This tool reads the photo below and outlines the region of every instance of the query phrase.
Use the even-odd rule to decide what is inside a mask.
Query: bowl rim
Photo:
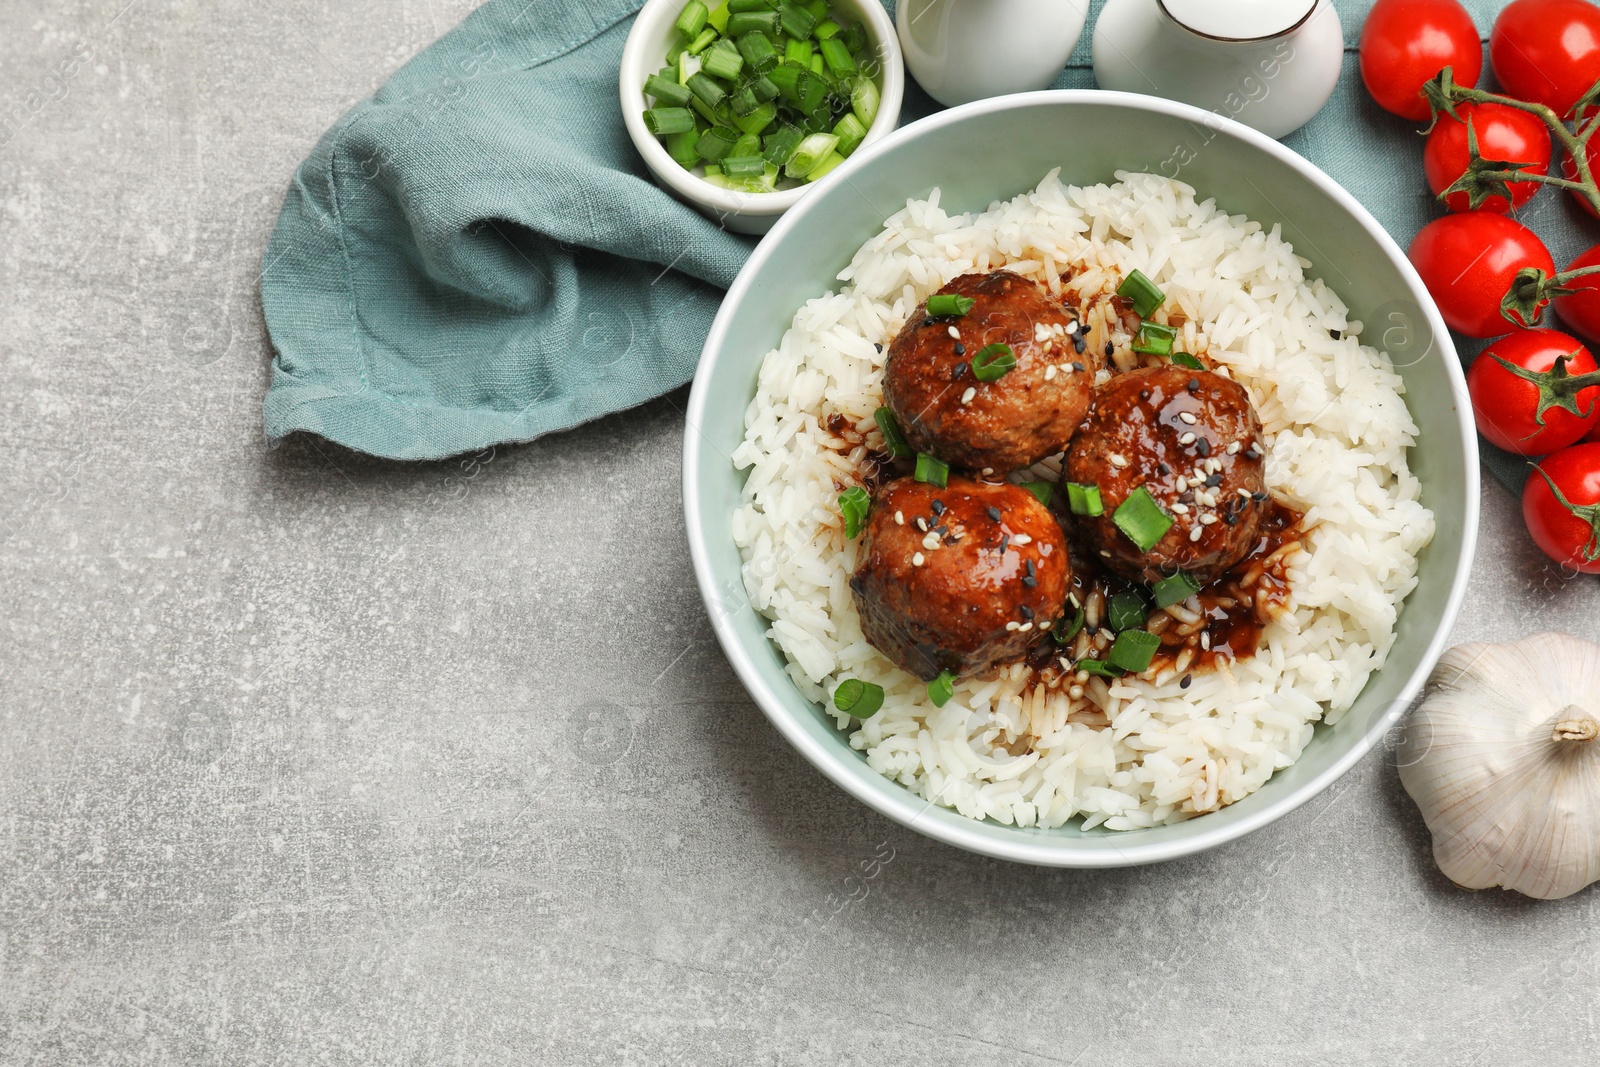
[[[814,186],[808,184],[768,193],[750,193],[716,187],[674,161],[657,138],[644,127],[642,112],[646,41],[665,23],[673,21],[687,0],[647,0],[635,18],[624,43],[619,72],[619,100],[628,136],[654,175],[676,193],[719,213],[769,218],[783,214]],[[858,12],[876,41],[884,61],[879,110],[855,154],[895,130],[903,102],[905,76],[903,60],[895,26],[878,0],[831,0]]]
[[[1283,817],[1326,789],[1370,751],[1411,704],[1443,651],[1464,600],[1477,538],[1480,482],[1476,433],[1471,420],[1464,375],[1445,324],[1398,243],[1351,194],[1315,165],[1271,138],[1236,121],[1182,103],[1137,94],[1099,90],[1044,90],[981,100],[951,108],[905,126],[854,155],[818,184],[849,181],[856,170],[902,143],[975,116],[1009,110],[1094,104],[1149,110],[1205,126],[1243,141],[1283,162],[1339,204],[1380,245],[1404,277],[1438,342],[1452,393],[1464,460],[1464,530],[1448,597],[1433,634],[1398,694],[1323,772],[1245,818],[1208,828],[1203,817],[1184,823],[1195,831],[1168,841],[1140,844],[1130,831],[1126,846],[1083,850],[1069,840],[1018,835],[994,837],[979,832],[980,820],[937,822],[918,819],[929,804],[907,789],[889,793],[873,789],[864,775],[880,777],[863,763],[847,764],[848,747],[826,744],[806,733],[769,688],[726,614],[719,613],[706,528],[698,512],[701,435],[685,432],[683,488],[687,536],[698,585],[720,645],[750,695],[783,736],[822,773],[862,803],[901,824],[934,839],[981,855],[1044,866],[1103,868],[1159,862],[1197,853],[1239,838]],[[730,287],[709,332],[693,382],[686,412],[686,427],[703,425],[708,417],[709,380],[718,370],[719,354],[734,311],[747,297],[755,275],[790,231],[806,219],[805,208],[787,214],[759,244]]]

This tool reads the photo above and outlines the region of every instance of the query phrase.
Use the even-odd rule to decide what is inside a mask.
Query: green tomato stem
[[[1581,551],[1586,562],[1593,562],[1600,559],[1600,504],[1576,505],[1571,502],[1543,469],[1535,463],[1533,469],[1542,476],[1558,502],[1576,518],[1588,524],[1592,530],[1590,538]]]

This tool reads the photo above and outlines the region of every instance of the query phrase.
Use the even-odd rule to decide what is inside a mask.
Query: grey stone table
[[[1037,870],[973,857],[922,839],[851,802],[787,747],[746,697],[718,650],[696,594],[678,504],[682,392],[567,435],[457,463],[384,464],[305,439],[268,450],[258,428],[268,357],[255,290],[259,257],[287,175],[327,123],[470,9],[469,1],[0,0],[0,109],[27,119],[0,128],[0,1047],[0,1064],[1193,1064],[1541,1064],[1595,1062],[1600,941],[1594,891],[1555,904],[1454,890],[1437,872],[1387,746],[1306,808],[1243,841],[1186,862],[1104,873]],[[1512,498],[1489,485],[1473,586],[1456,639],[1509,639],[1548,626],[1600,638],[1600,588],[1563,580],[1530,551]],[[892,856],[864,883],[861,863]]]

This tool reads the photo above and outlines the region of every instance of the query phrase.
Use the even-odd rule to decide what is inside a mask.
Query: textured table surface
[[[694,588],[678,501],[682,393],[561,437],[460,462],[413,466],[376,462],[302,439],[268,450],[258,428],[268,358],[255,291],[259,256],[289,172],[327,124],[469,9],[468,0],[0,2],[0,105],[40,100],[30,120],[0,136],[0,1064],[1140,1064],[1542,1064],[1594,1062],[1600,942],[1596,892],[1553,903],[1454,890],[1439,874],[1386,744],[1318,800],[1247,839],[1186,862],[1102,873],[1036,870],[968,856],[890,824],[847,798],[789,749],[749,701],[718,650]],[[1546,627],[1600,639],[1600,590],[1540,564],[1522,533],[1516,503],[1491,481],[1460,639],[1509,639]],[[89,55],[65,81],[49,75],[85,49]],[[1409,156],[1394,180],[1420,181]]]

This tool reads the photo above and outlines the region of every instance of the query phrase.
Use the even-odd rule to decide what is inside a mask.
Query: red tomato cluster
[[[1600,178],[1600,135],[1554,158],[1551,121],[1573,122],[1578,133],[1600,118],[1600,104],[1592,95],[1600,84],[1600,7],[1590,0],[1514,0],[1499,13],[1489,37],[1489,62],[1501,88],[1500,100],[1457,103],[1454,116],[1440,109],[1423,148],[1424,178],[1449,213],[1421,228],[1408,254],[1449,328],[1475,338],[1494,338],[1472,365],[1466,379],[1479,432],[1499,448],[1540,460],[1523,493],[1524,519],[1536,543],[1551,558],[1580,572],[1600,573],[1600,369],[1585,342],[1600,343],[1600,273],[1570,277],[1550,292],[1505,304],[1515,317],[1509,321],[1501,309],[1521,271],[1535,267],[1546,279],[1556,274],[1553,258],[1536,233],[1508,216],[1535,196],[1543,183],[1499,175],[1505,186],[1490,189],[1474,175],[1474,148],[1479,169],[1549,176],[1556,161],[1568,181],[1580,178],[1579,155],[1592,175]],[[1360,70],[1366,87],[1380,107],[1407,118],[1429,120],[1444,90],[1426,87],[1448,66],[1455,85],[1473,88],[1483,69],[1478,29],[1458,0],[1376,0],[1360,40]],[[1551,297],[1571,334],[1534,326]],[[1565,272],[1600,267],[1600,244],[1574,258]],[[1587,212],[1598,214],[1588,198],[1573,192]],[[1467,185],[1476,184],[1480,202],[1473,206]]]

